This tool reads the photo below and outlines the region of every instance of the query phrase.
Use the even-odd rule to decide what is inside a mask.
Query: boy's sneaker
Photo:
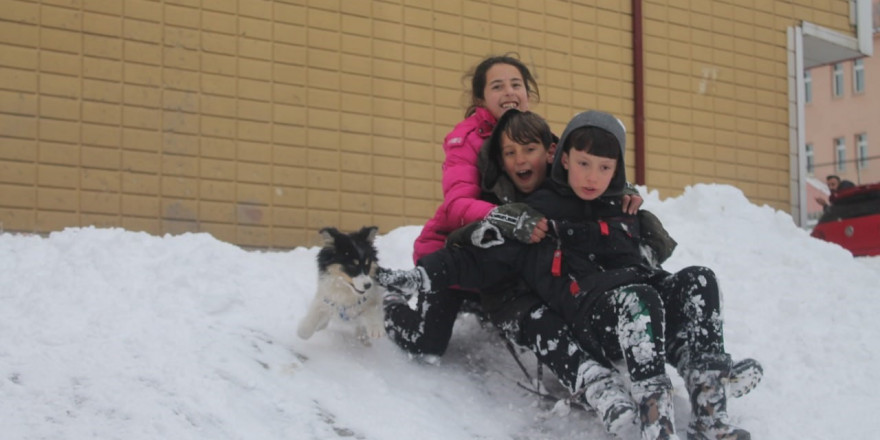
[[[422,267],[419,266],[409,270],[394,270],[381,267],[378,267],[375,274],[375,279],[377,283],[390,291],[394,291],[411,294],[430,291],[430,280]]]
[[[383,296],[382,303],[384,308],[398,304],[405,304],[408,302],[411,295],[408,295],[400,291],[394,290],[386,290]]]
[[[724,384],[727,388],[728,396],[738,398],[748,393],[758,385],[763,376],[763,369],[759,361],[749,358],[734,362],[731,366],[729,376],[723,379]]]

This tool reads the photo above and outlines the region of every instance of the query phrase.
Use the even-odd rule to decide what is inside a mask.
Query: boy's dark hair
[[[841,178],[837,175],[832,175],[834,174],[826,176],[826,180],[828,180],[833,179],[839,181],[837,182],[841,182]]]
[[[548,149],[553,141],[552,134],[548,124],[543,118],[536,114],[531,112],[523,112],[513,109],[506,112],[499,121],[496,128],[506,135],[513,141],[519,144],[523,145],[531,143],[541,143],[545,149]],[[497,139],[499,149],[500,151],[500,135]]]
[[[488,70],[496,64],[507,64],[515,67],[519,71],[521,75],[531,102],[538,103],[540,99],[537,82],[526,65],[518,59],[518,55],[512,51],[499,56],[492,56],[485,59],[476,66],[473,71],[465,75],[465,79],[471,78],[471,102],[465,113],[465,117],[472,115],[480,105],[479,102],[485,98],[484,91],[486,84],[486,78]]]
[[[502,153],[502,135],[506,135],[515,142],[522,144],[528,144],[534,142],[540,142],[545,150],[549,150],[550,146],[558,140],[552,133],[546,121],[539,114],[512,109],[505,112],[499,119],[490,136],[481,148],[478,162],[481,186],[484,190],[492,192],[505,203],[513,201],[515,197],[512,182],[509,188],[498,186],[505,174]]]
[[[606,130],[596,127],[589,126],[578,128],[572,131],[565,140],[565,145],[561,146],[564,152],[569,152],[572,148],[578,151],[582,151],[592,155],[619,160],[621,157],[621,149],[617,140],[613,134]]]

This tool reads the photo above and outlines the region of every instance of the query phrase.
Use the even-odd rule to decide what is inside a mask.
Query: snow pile
[[[115,229],[82,228],[53,233],[47,238],[0,233],[0,430],[4,438],[235,439],[320,439],[336,437],[449,439],[606,438],[595,415],[577,410],[563,418],[548,413],[551,406],[515,385],[525,379],[493,330],[481,328],[471,316],[461,318],[449,350],[438,366],[412,361],[385,338],[368,348],[356,343],[349,328],[334,325],[305,342],[295,338],[295,328],[314,292],[317,248],[299,248],[289,252],[247,252],[203,234],[158,237]],[[647,194],[645,207],[657,214],[680,244],[666,269],[705,264],[717,272],[725,296],[726,344],[735,357],[753,356],[764,363],[766,379],[752,394],[729,403],[734,422],[750,430],[756,438],[872,438],[871,419],[880,408],[880,388],[872,370],[880,361],[880,322],[874,316],[880,308],[880,257],[855,259],[840,247],[810,238],[787,214],[750,204],[738,189],[719,185],[697,185],[676,198],[660,201],[655,192]],[[409,225],[378,238],[381,262],[392,267],[409,267],[412,243],[420,228]],[[682,382],[676,378],[677,424],[683,429],[689,417]]]

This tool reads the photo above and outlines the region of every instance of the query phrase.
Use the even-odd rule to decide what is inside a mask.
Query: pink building
[[[805,72],[805,139],[807,174],[806,182],[807,202],[807,218],[811,224],[821,215],[822,207],[815,201],[815,197],[827,197],[828,191],[824,181],[827,175],[837,175],[856,184],[880,182],[880,57],[875,55],[811,68]],[[874,28],[873,40],[876,48],[880,35],[880,1],[876,1],[873,8]]]

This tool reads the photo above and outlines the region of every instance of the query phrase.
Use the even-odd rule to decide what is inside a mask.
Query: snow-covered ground
[[[335,325],[303,342],[294,333],[316,286],[316,247],[282,252],[248,252],[204,234],[158,237],[116,229],[81,228],[54,233],[47,238],[0,233],[0,437],[7,439],[322,439],[344,437],[363,439],[607,439],[593,414],[577,410],[564,417],[549,412],[549,404],[515,385],[525,379],[496,334],[469,316],[461,317],[448,353],[437,366],[411,360],[385,338],[366,348],[353,339],[351,329]],[[676,198],[660,201],[655,192],[647,195],[645,207],[657,213],[680,245],[665,267],[674,270],[696,263],[714,268],[724,289],[727,349],[736,357],[755,356],[765,367],[765,379],[754,392],[728,405],[734,422],[750,430],[759,439],[864,439],[877,437],[874,417],[880,412],[880,384],[875,369],[880,363],[880,257],[855,259],[838,246],[812,239],[784,213],[750,204],[736,188],[717,185],[697,185]],[[410,267],[411,246],[420,226],[408,226],[391,231],[377,240],[382,263],[392,267]],[[677,425],[682,429],[688,421],[688,405],[680,379],[676,378]],[[553,390],[554,380],[548,372],[544,382]]]

